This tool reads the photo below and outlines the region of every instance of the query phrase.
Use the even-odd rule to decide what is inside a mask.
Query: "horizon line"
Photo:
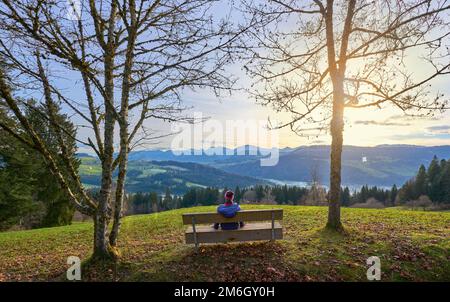
[[[134,150],[130,151],[130,153],[140,152],[155,151],[160,151],[164,152],[171,151],[178,151],[199,150],[222,149],[235,150],[240,148],[253,147],[260,149],[272,149],[274,148],[265,147],[254,145],[247,144],[236,147],[232,148],[223,146],[211,147],[204,149],[195,148],[177,149],[173,149],[165,147]],[[345,145],[344,143],[343,148],[347,147],[370,148],[375,148],[385,146],[413,147],[422,147],[426,148],[443,147],[450,147],[450,144],[438,145],[428,145],[406,144],[381,144],[372,146],[366,145],[351,145],[353,144]],[[304,147],[308,148],[309,147],[330,147],[330,144],[312,144],[310,145],[300,145],[296,147],[291,147],[287,146],[285,147],[277,148],[278,150],[289,149],[293,149],[291,150],[298,149]],[[81,152],[76,152],[76,154],[80,154],[84,153],[89,154],[90,152],[83,151]]]

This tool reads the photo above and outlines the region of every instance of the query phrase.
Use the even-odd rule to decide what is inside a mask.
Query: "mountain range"
[[[161,193],[165,192],[166,188],[170,188],[171,192],[177,194],[182,194],[192,187],[222,187],[234,188],[237,186],[246,187],[258,184],[268,184],[269,182],[258,178],[230,173],[207,165],[189,162],[167,161],[157,161],[131,160],[129,163],[127,177],[125,187],[127,192],[146,192],[155,191]],[[99,160],[86,154],[79,154],[78,156],[81,160],[81,164],[79,169],[81,180],[86,187],[91,188],[98,189],[100,185],[101,173],[101,166]],[[117,170],[113,176],[117,178]]]
[[[259,184],[283,184],[304,186],[311,182],[314,173],[323,186],[327,186],[329,182],[330,147],[324,145],[280,149],[278,165],[270,166],[261,166],[260,159],[267,155],[268,149],[259,149],[254,146],[245,146],[235,149],[229,149],[217,148],[204,151],[194,150],[185,150],[181,152],[173,152],[169,150],[148,150],[131,152],[129,156],[129,165],[126,186],[128,192],[146,192],[151,191],[164,192],[168,186],[173,193],[181,194],[193,187],[204,187],[208,186],[233,188],[237,186],[244,187]],[[450,158],[450,146],[382,145],[372,147],[344,146],[342,157],[342,185],[354,188],[364,185],[389,187],[395,184],[399,186],[415,175],[421,164],[428,165],[434,156],[446,159]],[[88,187],[98,188],[100,181],[100,163],[98,159],[87,154],[77,154],[81,158],[80,175],[83,182]]]
[[[130,161],[163,161],[190,162],[209,166],[235,175],[251,177],[257,179],[303,183],[311,181],[313,172],[318,176],[323,185],[328,185],[328,180],[330,160],[330,147],[325,145],[315,145],[281,149],[278,164],[274,166],[260,166],[261,153],[267,154],[267,148],[257,154],[255,146],[244,146],[237,149],[225,149],[230,155],[223,155],[220,148],[216,148],[218,155],[209,155],[215,150],[207,150],[203,152],[196,150],[185,150],[183,155],[175,154],[169,150],[151,150],[130,152]],[[357,186],[366,184],[381,186],[390,186],[394,184],[400,185],[410,178],[414,176],[421,164],[427,165],[435,155],[439,158],[450,159],[450,145],[440,146],[393,145],[380,145],[372,147],[343,146],[342,163],[342,185]]]

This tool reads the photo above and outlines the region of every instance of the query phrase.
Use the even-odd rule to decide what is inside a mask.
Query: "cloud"
[[[430,131],[435,131],[446,130],[450,130],[450,126],[448,125],[439,125],[437,126],[431,126],[427,128]]]
[[[310,144],[315,145],[325,144],[328,142],[324,140],[314,140],[310,142]]]
[[[450,126],[448,125],[437,125],[435,126],[431,126],[426,128],[429,132],[433,133],[442,134],[450,134]]]
[[[390,120],[399,121],[419,121],[417,120],[426,121],[434,121],[439,120],[441,119],[437,116],[421,116],[417,115],[417,116],[401,114],[399,115],[394,115],[387,118],[386,121],[392,121]]]
[[[420,141],[432,139],[448,140],[450,137],[450,133],[441,133],[437,134],[429,133],[420,133],[416,132],[414,133],[400,134],[396,134],[385,137],[392,140],[415,140]]]
[[[410,123],[392,122],[391,122],[387,120],[383,121],[367,120],[357,120],[359,121],[355,121],[354,124],[359,125],[370,125],[389,126],[408,126],[412,125]]]

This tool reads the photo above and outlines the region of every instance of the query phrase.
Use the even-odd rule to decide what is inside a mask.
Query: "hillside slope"
[[[166,188],[170,188],[171,192],[177,194],[185,193],[190,187],[205,187],[209,186],[214,187],[226,187],[233,188],[237,186],[244,187],[267,182],[257,178],[229,173],[213,167],[196,163],[169,161],[129,161],[126,185],[127,192],[145,192],[154,191],[162,193],[165,192]],[[80,157],[81,161],[80,170],[81,181],[88,186],[93,187],[99,187],[101,177],[100,163],[96,158],[90,157]],[[116,170],[114,176],[118,175]]]
[[[183,209],[148,215],[131,216],[124,218],[120,242],[122,257],[116,267],[89,267],[82,272],[82,280],[153,281],[301,281],[366,280],[366,259],[370,256],[379,256],[381,260],[382,280],[450,281],[450,212],[427,212],[392,209],[375,210],[369,209],[342,209],[343,221],[348,231],[346,235],[337,235],[323,231],[327,211],[326,207],[278,206],[284,209],[285,215],[283,222],[285,239],[272,244],[267,242],[201,246],[199,254],[195,253],[193,247],[184,244],[181,214],[187,212],[210,211],[215,207],[203,207]],[[0,280],[64,280],[67,256],[72,255],[85,258],[91,253],[92,223],[77,223],[71,226],[0,233]],[[243,205],[243,209],[256,208],[270,208],[270,206],[255,206]]]
[[[382,145],[373,147],[344,146],[342,158],[342,181],[344,185],[355,186],[364,184],[383,186],[401,185],[407,180],[414,176],[421,164],[428,165],[434,155],[446,159],[450,158],[450,146],[440,146],[430,147],[407,145]],[[224,162],[215,164],[217,167],[236,174],[267,179],[273,179],[289,181],[307,182],[311,180],[311,169],[316,169],[323,184],[328,184],[329,179],[330,153],[329,146],[308,146],[298,148],[290,152],[281,154],[277,166],[261,167],[259,160],[248,161],[243,163]]]
[[[303,146],[296,148],[288,148],[280,149],[279,163],[275,166],[261,167],[260,162],[260,155],[237,155],[237,150],[228,150],[229,154],[235,152],[235,155],[191,155],[187,154],[181,155],[174,154],[169,150],[149,150],[130,152],[130,161],[138,161],[144,165],[149,161],[157,162],[162,161],[190,162],[204,164],[240,176],[248,176],[260,179],[273,179],[278,181],[303,183],[311,181],[311,169],[316,168],[323,184],[328,184],[330,150],[329,146],[321,145]],[[343,185],[358,186],[366,184],[381,186],[402,185],[405,181],[414,176],[421,164],[428,165],[434,155],[446,159],[450,158],[450,146],[385,145],[380,145],[372,147],[363,147],[347,145],[343,147],[342,167]],[[241,146],[240,151],[256,151],[256,146]],[[208,151],[222,151],[220,150],[212,149]]]

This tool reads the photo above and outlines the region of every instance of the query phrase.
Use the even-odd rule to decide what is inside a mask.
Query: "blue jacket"
[[[227,206],[223,204],[219,206],[218,205],[217,212],[227,218],[231,218],[235,216],[238,211],[240,211],[240,207],[238,203],[234,203],[231,205]],[[243,222],[237,223],[239,222],[234,222],[230,223],[220,223],[221,230],[234,230],[239,228],[239,226],[243,227]],[[218,229],[219,225],[217,222],[214,226],[215,229]]]

